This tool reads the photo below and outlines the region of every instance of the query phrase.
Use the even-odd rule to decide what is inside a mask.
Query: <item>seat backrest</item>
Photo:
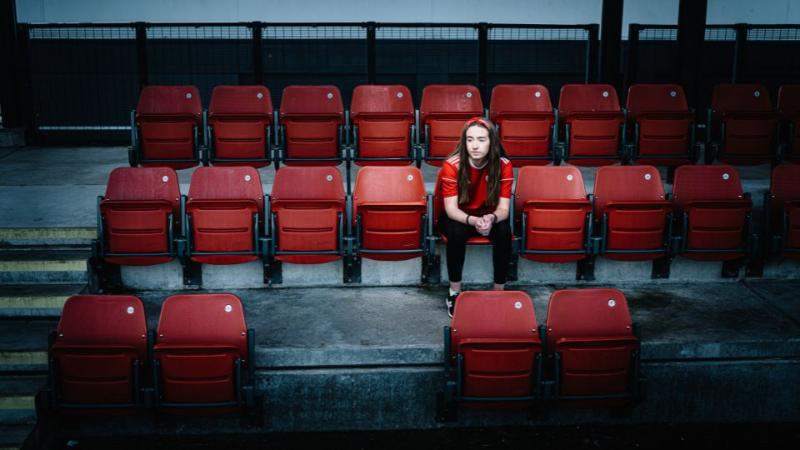
[[[527,201],[534,200],[586,200],[587,197],[583,178],[579,169],[573,166],[527,166],[520,169],[515,190],[515,215],[521,214]]]
[[[400,85],[359,85],[354,88],[351,101],[350,115],[354,124],[358,124],[362,117],[370,117],[375,116],[384,117],[388,116],[397,117],[407,117],[413,120],[414,110],[413,100],[410,91],[406,86]]]
[[[365,167],[358,170],[353,197],[354,213],[356,217],[359,206],[366,204],[377,204],[407,206],[426,206],[426,191],[421,171],[417,167]]]
[[[500,118],[506,116],[523,116],[527,114],[552,114],[553,111],[549,92],[545,86],[537,84],[501,84],[494,87],[491,94],[490,107],[490,119],[495,122]]]
[[[420,119],[422,127],[435,117],[444,118],[469,118],[483,115],[483,105],[479,91],[474,85],[446,85],[435,84],[426,86],[423,90],[420,108]]]
[[[339,203],[343,205],[345,200],[345,194],[341,177],[339,170],[335,167],[293,166],[283,166],[276,173],[273,184],[271,196],[271,201],[273,209],[281,203],[301,201],[322,201]]]
[[[547,344],[549,352],[555,351],[560,342],[565,339],[615,338],[634,337],[632,323],[625,296],[621,291],[611,288],[590,288],[586,289],[566,289],[553,292],[550,297],[547,316]]]
[[[250,200],[256,203],[263,218],[263,189],[259,173],[255,168],[248,166],[238,166],[218,167],[201,167],[195,170],[192,176],[188,197],[188,201],[227,200]]]
[[[795,202],[800,201],[800,173],[800,165],[796,164],[784,164],[774,167],[772,174],[770,188],[771,199],[774,205],[782,205],[784,202],[791,201]]]
[[[631,166],[606,166],[598,168],[593,191],[595,206],[595,217],[599,220],[606,211],[607,205],[612,202],[648,202],[665,200],[665,195],[659,172],[655,167],[647,165],[635,165]]]
[[[343,123],[344,111],[341,94],[337,86],[330,85],[289,85],[284,88],[280,106],[280,120],[293,117],[324,118],[332,119],[339,124]]]
[[[142,363],[146,365],[147,345],[147,329],[143,304],[138,297],[129,295],[73,295],[65,302],[57,328],[56,347],[78,347],[87,350],[101,350],[105,348],[126,348],[134,350]]]
[[[121,167],[113,170],[109,176],[103,201],[149,201],[168,202],[171,206],[176,219],[178,219],[180,196],[180,189],[177,175],[174,169],[167,167]]]
[[[273,108],[270,91],[264,86],[253,85],[245,86],[236,86],[220,85],[213,88],[208,111],[210,121],[218,117],[257,117],[264,118],[271,121],[273,116]]]
[[[635,120],[640,114],[657,113],[679,113],[688,112],[689,110],[686,98],[683,88],[679,85],[675,84],[636,84],[629,87],[626,106],[630,119]]]
[[[452,331],[452,338],[451,356],[455,356],[460,350],[463,345],[476,340],[486,342],[490,340],[528,342],[533,344],[542,345],[538,333],[538,325],[532,300],[528,294],[522,291],[467,291],[459,295],[451,325]],[[489,316],[493,320],[486,320]]]
[[[146,86],[141,90],[136,111],[137,117],[160,117],[179,116],[192,117],[199,125],[201,121],[202,107],[199,91],[197,87],[189,85],[173,86],[152,85]]]
[[[769,112],[773,110],[768,90],[762,84],[719,84],[714,87],[712,95],[712,108],[716,114],[726,114],[740,112]]]
[[[743,191],[738,172],[734,167],[727,165],[685,165],[677,168],[674,177],[672,198],[676,208],[682,210],[688,202],[697,201],[734,200],[743,198]]]
[[[796,117],[800,112],[800,84],[793,85],[784,85],[780,87],[778,92],[777,109],[782,114],[789,117]]]
[[[560,117],[567,121],[573,114],[598,113],[613,113],[620,112],[620,106],[616,90],[612,85],[604,84],[566,84],[561,87],[558,108]]]
[[[226,349],[236,351],[245,362],[249,360],[247,346],[247,327],[241,302],[236,295],[224,293],[211,293],[207,294],[181,294],[170,296],[163,302],[157,328],[157,348],[201,349]]]

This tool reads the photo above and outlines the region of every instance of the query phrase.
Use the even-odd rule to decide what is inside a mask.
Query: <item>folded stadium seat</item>
[[[267,166],[273,158],[270,146],[271,128],[273,117],[273,107],[269,90],[263,86],[217,86],[213,89],[208,112],[208,122],[206,142],[208,146],[206,163],[217,165],[239,165],[246,164],[255,167]]]
[[[676,169],[673,187],[673,196],[674,216],[681,232],[681,254],[689,259],[721,261],[731,260],[743,257],[746,253],[750,238],[750,217],[752,205],[749,195],[743,193],[738,172],[733,167],[726,165],[713,165],[695,166],[685,165]]]
[[[136,110],[132,114],[132,144],[129,159],[131,166],[166,166],[178,169],[196,166],[199,162],[200,129],[202,128],[202,106],[198,89],[194,86],[147,86],[142,89]]]
[[[565,84],[561,89],[558,108],[560,121],[563,125],[563,134],[565,145],[563,159],[572,164],[587,166],[596,166],[613,164],[621,161],[624,136],[624,115],[620,108],[615,87],[604,84]]]
[[[503,84],[493,87],[489,110],[491,119],[498,127],[501,145],[506,155],[516,167],[527,165],[542,165],[553,161],[553,144],[558,139],[554,137],[556,114],[552,107],[549,92],[546,87],[539,85],[522,85]]]
[[[156,407],[175,411],[182,408],[207,409],[214,407],[230,408],[245,407],[253,404],[253,376],[255,351],[254,331],[247,328],[240,299],[233,294],[216,293],[212,294],[184,294],[169,296],[162,305],[153,352],[153,364]]]
[[[598,168],[593,192],[594,196],[595,218],[600,229],[602,238],[601,255],[610,259],[632,261],[651,260],[667,256],[671,233],[671,218],[672,204],[666,198],[658,170],[654,166],[636,165],[634,166],[607,166]]]
[[[343,128],[344,114],[341,94],[336,86],[328,85],[302,86],[291,85],[284,88],[280,106],[280,140],[282,148],[282,155],[280,159],[288,165],[339,165],[341,161],[340,147],[344,142]]]
[[[184,234],[187,240],[187,252],[192,261],[209,264],[236,264],[256,260],[259,254],[259,236],[264,235],[261,231],[264,214],[264,196],[259,173],[255,168],[247,166],[235,167],[203,167],[196,169],[192,176],[186,207],[185,228]]]
[[[632,160],[638,164],[662,165],[671,167],[695,162],[695,125],[694,112],[689,109],[684,92],[681,86],[674,84],[637,84],[629,87],[627,99],[627,133],[633,133],[633,151]]]
[[[124,167],[114,169],[110,174],[104,197],[98,197],[98,236],[95,247],[98,257],[109,263],[124,265],[152,265],[171,261],[176,255],[173,238],[179,235],[181,219],[180,208],[180,194],[178,178],[174,170],[168,167],[155,167],[139,168]]]
[[[714,87],[708,121],[711,128],[708,133],[711,153],[707,154],[707,162],[712,162],[714,157],[721,162],[729,164],[749,165],[769,163],[775,158],[776,148],[777,114],[772,106],[768,90],[761,84],[719,84]]]
[[[417,160],[413,150],[416,130],[412,97],[408,87],[401,85],[358,85],[353,91],[350,114],[353,126],[354,146],[355,153],[352,158],[358,165],[407,165]]]
[[[271,256],[280,261],[298,264],[318,264],[340,259],[344,253],[344,229],[346,205],[346,199],[341,176],[337,168],[331,167],[294,167],[288,166],[280,168],[276,173],[271,196],[271,215],[270,226],[272,241]]]
[[[421,171],[415,167],[365,167],[358,170],[353,197],[353,221],[356,232],[357,246],[359,254],[366,258],[378,260],[403,260],[421,256],[425,248],[427,201],[426,191]]]
[[[515,190],[515,204],[516,218],[521,224],[521,235],[522,242],[520,256],[530,260],[544,262],[570,262],[585,259],[590,252],[589,240],[592,234],[592,204],[587,196],[581,172],[575,166],[552,166],[540,167],[528,166],[520,169]]]
[[[786,139],[786,148],[782,156],[786,159],[797,161],[800,157],[800,85],[784,85],[779,88],[778,94],[777,109],[781,116],[782,126]]]
[[[594,288],[590,289],[567,289],[553,292],[549,301],[546,326],[546,341],[547,351],[554,356],[554,393],[557,400],[576,400],[575,406],[615,406],[638,399],[640,391],[639,360],[639,337],[631,320],[625,295],[617,289]]]
[[[480,93],[476,87],[471,85],[435,85],[427,85],[423,90],[420,108],[420,117],[421,125],[424,129],[425,154],[424,159],[429,165],[441,166],[443,160],[454,151],[460,138],[460,134],[465,122],[470,118],[484,115]]]
[[[65,302],[59,323],[50,348],[49,366],[50,388],[50,405],[57,409],[93,409],[134,407],[143,405],[140,391],[146,374],[148,341],[144,308],[140,299],[129,295],[74,295]]]
[[[767,223],[766,231],[767,235],[772,237],[772,254],[794,259],[800,259],[800,181],[800,165],[793,164],[789,165],[777,165],[773,170],[769,192],[767,192],[764,204],[767,209],[766,215]]]
[[[490,407],[531,406],[532,402],[541,399],[542,358],[544,329],[538,326],[532,300],[527,293],[520,291],[470,291],[459,294],[451,325],[444,328],[445,381],[443,414],[452,413],[457,406]]]

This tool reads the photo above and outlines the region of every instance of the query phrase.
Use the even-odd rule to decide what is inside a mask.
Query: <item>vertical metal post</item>
[[[602,17],[601,21],[602,33],[602,38],[600,42],[599,75],[600,82],[610,84],[618,91],[621,89],[622,85],[620,73],[620,62],[622,23],[623,9],[623,0],[602,0]]]
[[[736,36],[732,71],[731,76],[731,83],[741,83],[742,81],[746,81],[745,71],[746,71],[745,63],[748,31],[747,24],[741,23],[735,24]]]
[[[487,78],[488,68],[488,24],[484,22],[478,23],[478,64],[477,85],[483,99],[488,99],[489,94],[488,89],[488,82]]]
[[[369,84],[375,84],[376,82],[377,71],[376,60],[376,22],[367,22],[366,25],[367,53],[367,78]]]
[[[138,76],[140,89],[149,84],[149,73],[147,57],[147,25],[143,22],[137,22],[134,24],[136,33],[136,44],[137,56]]]
[[[702,58],[704,41],[707,9],[707,0],[679,0],[678,30],[677,34],[678,46],[677,58],[678,80],[686,92],[688,103],[696,106],[700,105],[698,88],[699,70]]]
[[[17,28],[18,64],[17,80],[21,93],[19,99],[19,109],[22,119],[22,125],[25,129],[26,142],[31,142],[38,135],[36,123],[36,115],[33,107],[34,102],[30,61],[30,50],[29,46],[30,28],[28,24],[19,24]]]
[[[3,117],[3,126],[7,128],[15,128],[22,125],[23,119],[21,112],[21,100],[19,96],[20,91],[18,81],[18,65],[13,62],[18,61],[24,56],[19,53],[17,34],[17,27],[15,5],[15,0],[0,0],[0,54],[5,55],[10,64],[4,64],[0,70],[0,105]]]
[[[625,84],[624,89],[627,90],[632,85],[636,83],[638,67],[639,36],[640,26],[639,24],[630,24],[628,34],[628,56],[627,67],[625,77]]]
[[[253,76],[253,83],[258,85],[263,84],[263,68],[262,35],[262,23],[257,21],[251,23],[251,38],[252,54]]]
[[[586,50],[585,83],[595,83],[597,80],[599,68],[598,70],[599,33],[599,24],[590,24],[587,29],[588,33],[588,37]]]

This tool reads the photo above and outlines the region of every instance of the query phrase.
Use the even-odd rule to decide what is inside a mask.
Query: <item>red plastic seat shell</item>
[[[273,107],[269,90],[263,86],[232,86],[220,85],[213,89],[208,111],[208,124],[211,129],[214,149],[214,157],[226,159],[264,159],[270,155],[265,154],[270,136],[267,135],[267,127],[272,126],[273,114]],[[231,165],[242,164],[235,162],[223,162],[211,160],[214,165]],[[248,162],[254,167],[268,166],[268,162]]]
[[[414,123],[414,107],[410,90],[404,85],[360,85],[355,87],[352,97],[350,111],[351,120],[354,126],[358,127],[358,156],[366,158],[406,158],[406,160],[394,161],[355,161],[360,165],[410,165],[409,152],[411,145],[411,127]]]
[[[519,157],[546,157],[550,154],[551,138],[552,134],[551,129],[555,121],[555,115],[553,111],[549,92],[545,86],[536,84],[525,85],[501,84],[494,87],[492,91],[489,111],[491,120],[499,126],[499,134],[502,146],[506,155],[516,167],[528,165],[541,165],[549,163],[550,159],[529,160],[519,159]]]
[[[459,295],[451,325],[451,359],[461,353],[464,357],[464,378],[463,395],[477,397],[520,396],[530,396],[536,380],[535,366],[536,356],[542,352],[542,344],[538,332],[538,326],[532,300],[527,293],[520,291],[468,291]]]
[[[782,233],[784,242],[783,247],[796,250],[792,252],[782,252],[783,256],[794,259],[800,258],[800,243],[800,181],[800,165],[794,164],[785,164],[774,167],[772,175],[770,189],[770,204],[772,231],[778,230]],[[788,229],[783,229],[784,212],[788,219]]]
[[[377,250],[407,250],[420,249],[422,245],[423,225],[422,218],[425,214],[427,206],[426,193],[422,172],[417,167],[365,167],[358,170],[353,197],[353,214],[354,220],[359,217],[361,222],[361,248]],[[379,260],[404,260],[420,256],[421,252],[398,254],[362,253],[362,257]]]
[[[676,84],[638,84],[630,86],[627,97],[628,131],[629,137],[633,137],[636,123],[639,127],[639,141],[635,143],[638,147],[637,163],[670,166],[685,164],[690,162],[691,126],[694,122],[694,116],[688,106],[683,88]],[[686,155],[679,158],[673,155]]]
[[[286,165],[338,165],[340,161],[314,161],[315,158],[339,158],[339,127],[343,125],[344,119],[344,111],[341,94],[337,86],[329,85],[311,85],[307,86],[291,85],[284,88],[282,95],[280,107],[280,122],[285,128],[285,150],[287,158],[309,159],[309,161],[286,161]]]
[[[276,171],[271,197],[271,208],[276,217],[276,229],[272,231],[277,236],[278,251],[337,251],[339,231],[338,217],[345,213],[345,194],[341,177],[337,168],[325,167],[285,166]],[[298,264],[317,264],[341,259],[341,255],[323,254],[311,255],[276,255],[275,258],[281,261]]]
[[[720,136],[720,129],[722,122],[726,124],[724,140],[724,153],[721,157],[722,162],[732,164],[761,164],[771,162],[775,141],[778,116],[772,106],[768,90],[762,84],[720,84],[715,86],[712,95],[712,119],[711,130],[712,136]]]
[[[133,372],[133,361],[138,360],[143,368],[148,365],[147,356],[147,329],[143,304],[138,297],[127,295],[75,295],[66,300],[58,326],[55,342],[51,350],[58,367],[58,382],[62,402],[75,404],[86,403],[100,404],[107,403],[133,403],[135,399]]]
[[[135,120],[138,127],[142,157],[147,160],[170,159],[196,159],[194,152],[197,136],[194,129],[199,130],[202,125],[202,106],[198,87],[188,85],[176,86],[151,85],[143,87],[137,104]],[[160,163],[155,161],[143,164],[153,166],[167,166],[179,169],[196,166],[198,161],[179,163]]]
[[[558,108],[561,123],[570,126],[570,134],[567,138],[569,153],[566,157],[567,162],[577,165],[588,165],[597,166],[613,164],[619,162],[618,155],[621,136],[620,127],[624,121],[616,91],[613,86],[605,84],[564,84],[561,89]]]
[[[235,295],[218,293],[214,294],[181,294],[168,297],[163,303],[158,323],[154,357],[160,364],[163,402],[180,403],[229,402],[236,400],[234,360],[240,358],[243,368],[251,364],[247,348],[247,327],[241,302]]]

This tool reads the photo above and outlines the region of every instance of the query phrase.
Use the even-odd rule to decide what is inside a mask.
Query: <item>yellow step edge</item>
[[[69,228],[0,228],[0,240],[17,240],[62,239],[94,239],[97,233],[95,227],[73,227]]]
[[[86,261],[83,259],[75,260],[55,260],[33,261],[0,261],[0,272],[67,272],[76,271],[81,272],[86,270]]]
[[[0,367],[4,365],[47,365],[47,351],[29,351],[27,352],[0,352]]]
[[[32,395],[28,396],[20,396],[0,397],[0,410],[31,410],[35,409],[35,397]]]
[[[68,296],[28,296],[8,297],[0,296],[0,310],[5,309],[34,308],[62,308]]]

